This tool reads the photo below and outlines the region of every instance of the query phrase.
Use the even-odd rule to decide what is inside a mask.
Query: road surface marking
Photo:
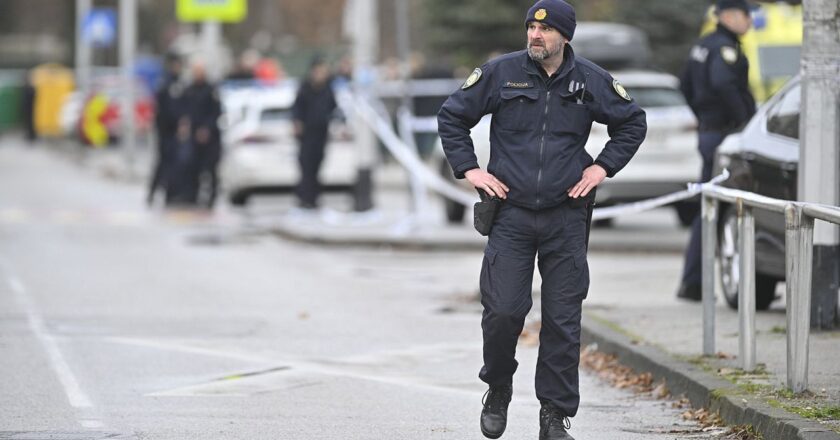
[[[105,426],[104,425],[101,421],[97,420],[87,419],[89,420],[80,420],[80,423],[82,427],[87,428],[102,428]]]
[[[93,406],[91,401],[81,388],[72,371],[63,356],[54,337],[47,331],[42,317],[36,308],[34,303],[29,296],[22,282],[13,276],[8,276],[7,281],[18,301],[22,305],[27,316],[28,323],[32,332],[41,343],[50,361],[51,366],[63,387],[71,406],[75,408],[89,408]]]
[[[102,340],[117,343],[145,347],[151,349],[172,351],[261,363],[269,365],[289,367],[257,375],[239,372],[234,372],[223,376],[228,378],[242,374],[242,379],[221,381],[217,379],[167,390],[144,394],[149,397],[166,396],[239,396],[255,394],[259,391],[267,391],[311,384],[282,376],[318,375],[349,378],[417,389],[438,391],[462,395],[475,393],[477,389],[473,384],[443,384],[417,376],[404,376],[400,368],[395,368],[390,377],[382,372],[370,373],[363,371],[372,365],[377,365],[384,357],[426,353],[432,350],[456,351],[479,349],[472,345],[468,346],[461,344],[438,344],[354,357],[344,359],[306,360],[280,359],[276,357],[234,352],[226,350],[192,346],[186,343],[122,337],[107,337]],[[445,360],[438,357],[437,361]]]

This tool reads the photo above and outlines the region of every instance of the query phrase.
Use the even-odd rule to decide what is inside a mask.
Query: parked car
[[[602,206],[638,201],[686,189],[687,184],[698,179],[702,164],[697,148],[696,120],[679,90],[679,80],[672,75],[653,71],[631,70],[614,72],[615,78],[619,80],[634,99],[647,113],[648,131],[646,139],[636,155],[626,167],[613,178],[607,180],[599,186],[596,202]],[[490,118],[486,117],[473,129],[471,134],[479,161],[482,167],[486,166],[490,148],[489,140]],[[593,158],[597,156],[609,139],[606,126],[595,122],[585,149]],[[673,205],[683,225],[688,225],[698,210],[696,203],[683,202]],[[452,201],[446,201],[446,218],[451,222],[462,222],[465,210],[464,206]],[[452,173],[439,145],[433,163],[444,176],[453,180]],[[464,181],[460,184],[468,186]]]
[[[731,135],[719,146],[715,163],[715,174],[719,174],[725,168],[732,174],[723,186],[784,200],[797,200],[797,173],[799,153],[800,79],[796,77],[791,80],[775,95],[758,109],[756,114],[741,133]],[[785,223],[783,215],[762,210],[755,210],[756,240],[756,309],[767,309],[774,300],[777,283],[785,278]],[[739,267],[739,256],[737,248],[738,232],[735,208],[731,205],[721,203],[718,233],[718,251],[724,297],[731,308],[737,308],[738,301]]]
[[[300,176],[298,158],[298,141],[294,137],[291,110],[297,92],[297,84],[290,82],[274,87],[260,87],[221,95],[226,112],[224,125],[226,129],[225,140],[225,157],[221,167],[222,180],[232,204],[238,206],[245,205],[252,195],[291,192],[297,184]],[[320,180],[325,191],[351,191],[357,179],[357,151],[345,125],[336,121],[330,128],[330,139],[327,145],[326,154],[320,173]]]

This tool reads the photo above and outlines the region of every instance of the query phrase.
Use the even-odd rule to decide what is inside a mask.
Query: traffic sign
[[[110,47],[114,44],[116,37],[116,31],[117,23],[115,11],[110,8],[93,8],[84,19],[82,25],[82,34],[85,41],[98,47]]]
[[[183,22],[217,21],[233,23],[243,21],[247,16],[247,0],[177,0],[176,7],[176,14],[179,20]]]

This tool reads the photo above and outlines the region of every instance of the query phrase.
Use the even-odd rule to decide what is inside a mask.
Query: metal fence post
[[[715,345],[715,255],[717,244],[717,217],[718,201],[712,197],[703,193],[702,200],[702,291],[703,313],[703,355],[715,355]]]
[[[787,355],[787,385],[795,393],[804,392],[808,386],[808,361],[810,322],[811,283],[813,254],[814,219],[802,214],[801,206],[790,204],[785,208],[786,228],[786,274],[787,278],[786,289]]]
[[[739,332],[739,356],[741,368],[747,371],[755,370],[756,362],[755,315],[756,311],[755,288],[755,227],[752,209],[744,204],[744,200],[739,198],[736,203],[739,233],[738,245],[740,258],[740,273],[738,297]]]

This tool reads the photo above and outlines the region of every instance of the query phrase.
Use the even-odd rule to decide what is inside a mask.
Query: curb
[[[779,408],[774,408],[760,399],[744,393],[732,383],[703,371],[698,366],[675,359],[656,347],[637,343],[629,337],[599,322],[589,313],[584,312],[581,333],[581,344],[597,343],[599,351],[617,355],[623,364],[636,370],[649,372],[658,380],[663,378],[674,395],[684,394],[695,408],[705,407],[714,412],[718,411],[724,422],[731,425],[751,425],[768,440],[840,440],[840,435],[816,422],[808,420]]]
[[[414,250],[483,250],[487,239],[465,226],[463,231],[457,231],[450,228],[430,229],[404,234],[389,233],[387,226],[376,229],[354,229],[350,227],[345,228],[306,223],[283,222],[272,226],[271,231],[277,235],[290,240],[306,243],[336,246],[385,247]],[[598,231],[590,237],[589,251],[599,251],[637,253],[684,253],[686,240],[676,234],[668,240],[656,240],[636,237],[623,231]]]

